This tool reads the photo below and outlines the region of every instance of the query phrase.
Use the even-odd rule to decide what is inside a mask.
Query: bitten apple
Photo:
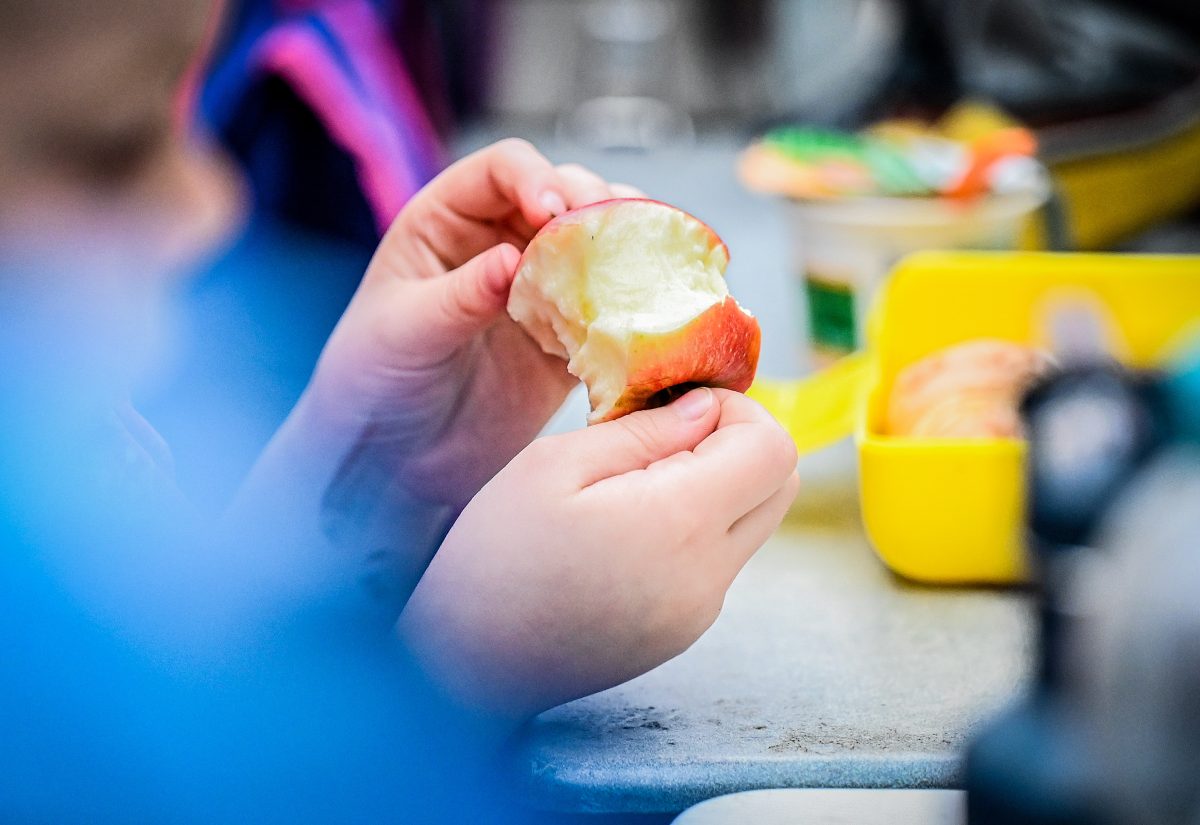
[[[730,296],[723,276],[730,256],[723,242],[707,225],[677,208],[648,199],[619,199],[600,202],[568,212],[549,222],[530,242],[521,260],[509,298],[508,311],[547,353],[567,359],[568,370],[587,384],[591,405],[590,424],[611,420],[640,409],[661,405],[696,386],[711,386],[746,391],[754,379],[762,338],[758,322]]]

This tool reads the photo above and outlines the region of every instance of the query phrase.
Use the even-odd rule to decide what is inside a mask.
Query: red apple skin
[[[708,386],[745,392],[754,381],[761,348],[761,330],[756,319],[743,310],[730,296],[711,307],[681,329],[669,334],[637,337],[630,345],[628,357],[628,382],[620,397],[608,414],[589,423],[612,420],[641,409],[663,405],[695,386]]]
[[[706,231],[709,237],[709,249],[720,247],[724,252],[725,260],[729,260],[729,249],[715,231],[704,222],[687,212],[664,202],[647,198],[614,198],[593,203],[564,213],[554,218],[543,226],[534,236],[526,248],[526,254],[535,247],[539,237],[559,231],[585,222],[593,211],[606,211],[619,204],[651,204],[666,207],[685,216],[694,221]],[[525,254],[518,265],[518,272],[525,262]]]

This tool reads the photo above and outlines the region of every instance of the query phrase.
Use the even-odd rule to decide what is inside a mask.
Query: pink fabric
[[[391,42],[383,21],[376,10],[365,0],[344,0],[327,4],[321,15],[337,33],[348,48],[349,57],[356,70],[379,100],[389,102],[401,116],[399,121],[411,126],[412,149],[420,154],[425,162],[439,167],[445,164],[436,130],[407,68]]]
[[[258,62],[262,68],[279,76],[311,107],[335,141],[355,159],[357,175],[381,233],[385,231],[404,204],[419,189],[420,183],[411,165],[406,162],[407,153],[396,124],[368,106],[358,104],[360,95],[352,86],[320,37],[310,28],[297,23],[284,25],[267,35],[259,46]]]

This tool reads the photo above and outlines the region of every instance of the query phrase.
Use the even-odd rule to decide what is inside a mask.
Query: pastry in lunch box
[[[1037,348],[1001,340],[981,339],[966,342],[936,352],[902,370],[897,377],[889,397],[885,417],[885,430],[889,435],[918,438],[1018,438],[1023,435],[1018,407],[1024,391],[1053,365],[1050,354]]]

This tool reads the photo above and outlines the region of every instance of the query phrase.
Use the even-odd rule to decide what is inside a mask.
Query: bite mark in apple
[[[730,296],[723,276],[730,256],[724,243],[706,224],[677,208],[648,199],[618,199],[593,204],[564,214],[549,222],[532,240],[521,259],[508,304],[508,312],[548,353],[567,359],[569,371],[587,384],[592,408],[589,423],[611,420],[636,410],[668,403],[691,388],[705,386],[745,391],[755,378],[762,334],[757,321]]]

